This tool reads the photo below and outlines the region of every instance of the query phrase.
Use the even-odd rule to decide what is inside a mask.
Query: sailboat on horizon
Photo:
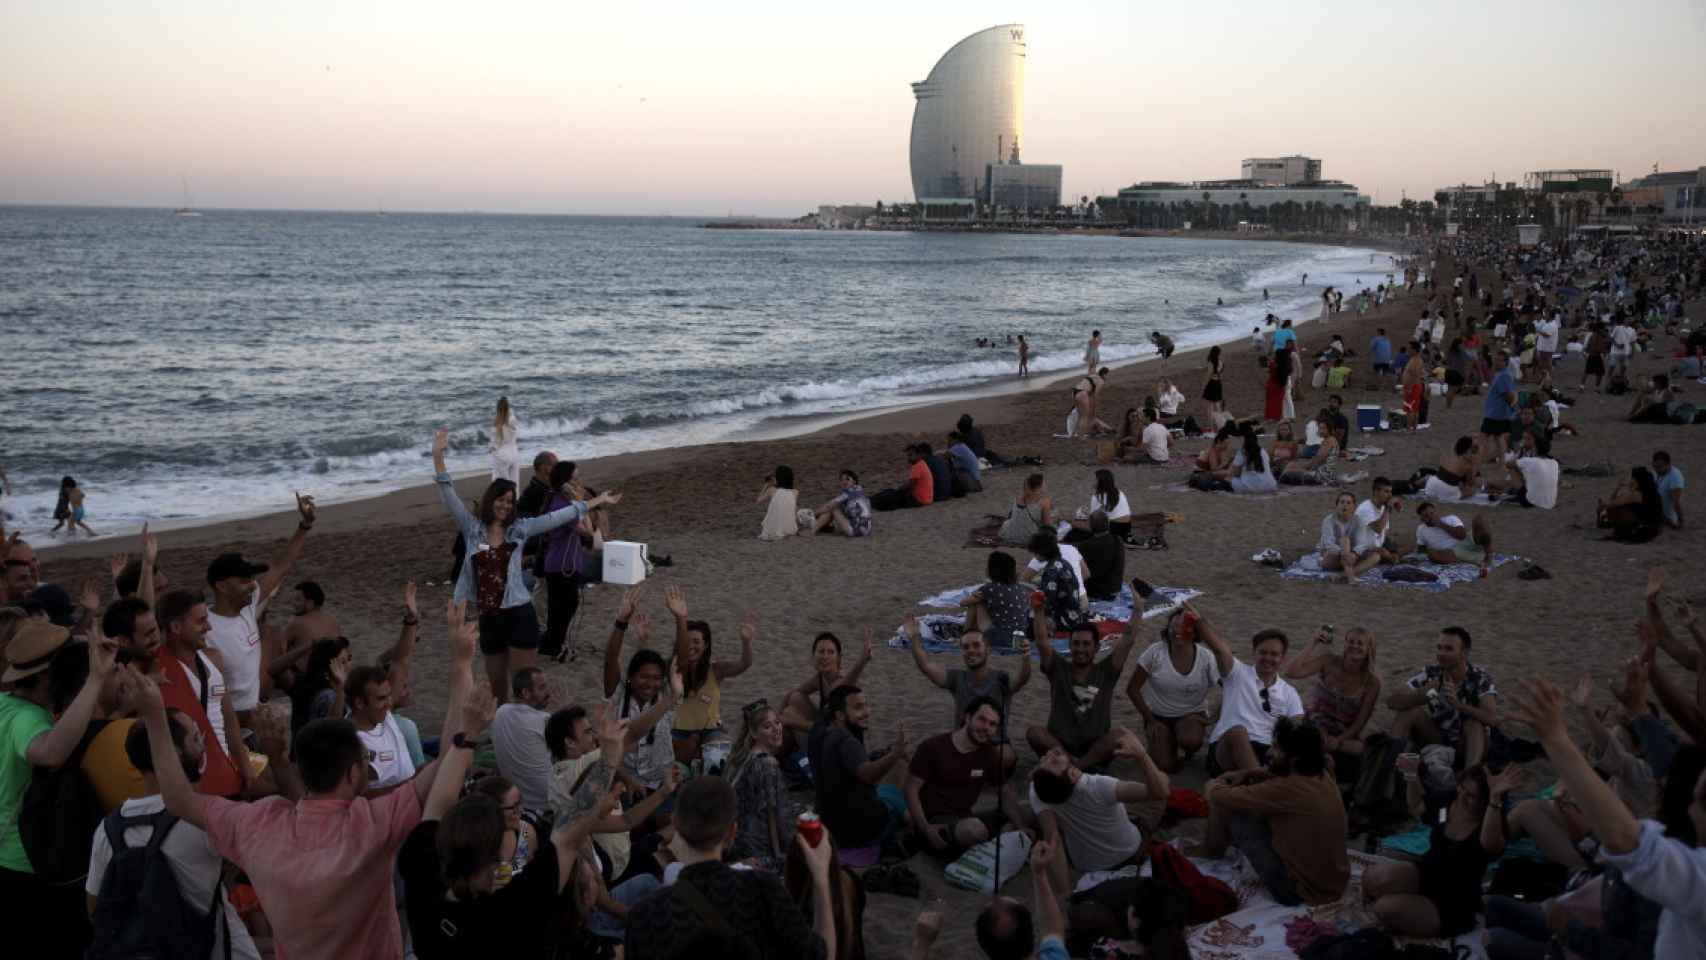
[[[201,213],[193,208],[187,185],[187,177],[182,178],[183,199],[182,205],[174,211],[175,215],[181,217],[202,217]]]

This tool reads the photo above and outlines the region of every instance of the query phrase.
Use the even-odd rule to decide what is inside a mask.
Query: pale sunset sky
[[[1466,180],[1519,180],[1527,169],[1608,166],[1625,176],[1706,165],[1706,3],[1702,0],[1238,3],[795,3],[325,2],[264,3],[4,0],[0,23],[0,202],[176,206],[186,177],[197,207],[503,211],[552,213],[797,215],[821,204],[911,200],[907,147],[914,102],[910,89],[955,41],[993,24],[1023,22],[1028,43],[1024,160],[1063,164],[1066,195],[1109,193],[1138,180],[1236,178],[1242,157],[1300,152],[1323,159],[1325,176],[1350,181],[1385,205]]]

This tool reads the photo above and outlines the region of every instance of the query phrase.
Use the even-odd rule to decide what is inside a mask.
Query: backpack
[[[23,846],[36,875],[51,885],[79,884],[87,875],[94,832],[106,814],[81,764],[88,748],[106,725],[106,720],[92,720],[82,739],[65,762],[56,768],[36,766],[18,810],[17,827]]]
[[[1153,843],[1149,852],[1153,877],[1162,883],[1185,892],[1190,901],[1186,922],[1192,925],[1209,922],[1236,911],[1240,907],[1235,891],[1223,881],[1203,874],[1194,864],[1174,847],[1163,843]]]
[[[161,847],[179,819],[167,811],[131,817],[114,810],[101,824],[111,845],[112,857],[103,878],[92,921],[94,936],[85,960],[160,960],[210,957],[217,937],[218,923],[223,914],[220,888],[216,883],[213,898],[203,916],[184,899],[175,872]],[[127,827],[151,824],[153,833],[145,847],[130,847],[123,838]],[[230,959],[229,935],[224,946],[224,960]]]
[[[1397,757],[1409,749],[1407,738],[1375,734],[1367,738],[1361,771],[1352,793],[1352,806],[1371,821],[1371,827],[1383,828],[1410,819],[1406,795],[1406,784],[1395,768]]]

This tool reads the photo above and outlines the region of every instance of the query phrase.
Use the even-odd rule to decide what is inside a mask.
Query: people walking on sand
[[[1088,342],[1084,356],[1087,368],[1087,374],[1094,375],[1100,363],[1099,353],[1102,340],[1100,331],[1094,329]]]
[[[1018,338],[1018,351],[1019,357],[1018,376],[1022,378],[1030,377],[1029,362],[1030,347],[1024,335],[1020,334]]]
[[[520,454],[518,446],[518,423],[507,397],[503,395],[498,402],[494,418],[490,447],[492,458],[492,480],[507,480],[519,488],[520,464]]]

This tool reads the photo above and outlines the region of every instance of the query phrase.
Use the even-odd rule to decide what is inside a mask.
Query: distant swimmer
[[[1099,354],[1102,338],[1099,330],[1094,330],[1088,342],[1084,356],[1088,374],[1094,375],[1100,362]]]
[[[1151,333],[1151,340],[1164,360],[1169,359],[1175,350],[1175,342],[1169,337],[1157,331]]]
[[[1263,288],[1262,295],[1263,301],[1266,302],[1269,300],[1269,292],[1267,288]]]
[[[1024,334],[1019,334],[1018,339],[1019,363],[1018,374],[1021,378],[1030,376],[1028,366],[1030,348]]]
[[[1307,272],[1303,273],[1300,281],[1300,285],[1306,285],[1308,276]]]
[[[1217,297],[1217,306],[1224,306],[1223,298]]]

